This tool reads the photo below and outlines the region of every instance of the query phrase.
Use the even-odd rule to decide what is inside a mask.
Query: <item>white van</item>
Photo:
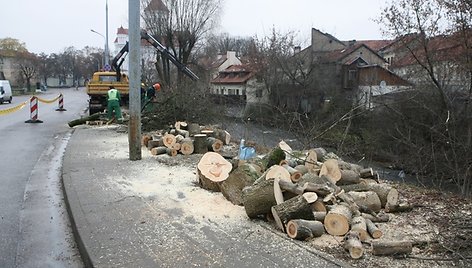
[[[10,84],[8,80],[0,80],[0,104],[2,104],[7,101],[10,103],[12,102],[12,92]]]

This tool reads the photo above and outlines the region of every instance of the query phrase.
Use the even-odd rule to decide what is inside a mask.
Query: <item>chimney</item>
[[[348,46],[351,47],[355,45],[356,41],[355,39],[353,40],[348,41]]]
[[[297,54],[301,52],[301,46],[295,46],[294,49],[294,54]]]

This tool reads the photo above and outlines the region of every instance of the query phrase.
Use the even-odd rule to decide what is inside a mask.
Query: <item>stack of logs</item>
[[[199,184],[202,188],[213,191],[219,191],[235,205],[243,205],[249,218],[254,219],[259,218],[273,220],[277,228],[286,233],[289,237],[300,240],[304,240],[326,234],[343,237],[343,245],[353,259],[358,259],[364,255],[364,244],[371,244],[373,255],[408,254],[412,249],[412,243],[407,241],[379,241],[383,234],[376,224],[378,222],[389,222],[389,214],[385,213],[406,210],[409,206],[399,203],[398,191],[387,184],[379,182],[379,176],[372,169],[343,161],[332,153],[328,153],[322,147],[303,152],[292,151],[286,143],[281,142],[278,147],[272,149],[267,155],[236,163],[229,162],[217,153],[204,154],[197,166]]]
[[[222,150],[223,146],[229,143],[231,138],[230,134],[226,131],[219,128],[201,126],[196,123],[190,123],[177,121],[174,126],[163,133],[151,134],[143,135],[142,144],[150,150],[152,155],[157,155],[166,154],[170,156],[175,156],[179,153],[185,155],[189,155],[194,153],[203,154],[210,151],[213,152],[218,152]]]

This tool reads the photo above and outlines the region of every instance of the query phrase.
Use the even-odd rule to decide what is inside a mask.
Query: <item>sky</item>
[[[374,20],[380,16],[381,10],[385,4],[386,0],[292,0],[288,1],[274,0],[225,0],[220,21],[219,32],[225,32],[233,36],[267,36],[273,28],[285,32],[292,31],[296,32],[300,43],[305,43],[309,40],[311,28],[315,28],[324,32],[329,33],[341,40],[350,40],[383,39],[380,27]],[[91,29],[105,36],[106,32],[106,2],[108,1],[108,39],[110,50],[112,51],[117,28],[121,26],[128,27],[128,0],[122,0],[0,0],[1,13],[0,38],[12,37],[25,43],[28,50],[35,53],[59,53],[69,46],[73,46],[77,49],[81,49],[86,46],[104,47],[105,38],[91,31]]]

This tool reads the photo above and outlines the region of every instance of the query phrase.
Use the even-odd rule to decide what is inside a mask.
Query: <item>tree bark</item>
[[[357,216],[352,218],[351,229],[351,231],[357,231],[359,235],[359,239],[362,241],[366,241],[367,240],[369,236],[367,230],[366,220],[361,216]]]
[[[356,192],[352,191],[347,193],[359,207],[365,207],[375,212],[379,212],[382,207],[381,202],[378,196],[375,192],[371,191],[361,192]]]
[[[200,154],[204,154],[209,151],[208,150],[208,149],[206,141],[207,137],[205,134],[195,134],[194,137],[194,153]]]
[[[410,254],[412,251],[412,243],[409,241],[373,241],[372,244],[372,254],[375,255],[393,255]]]
[[[228,178],[220,183],[219,188],[227,200],[236,205],[243,205],[242,194],[242,190],[246,187],[250,186],[258,179],[261,174],[251,165],[246,163],[237,167],[237,168],[230,173]]]
[[[381,237],[382,237],[383,233],[370,219],[365,219],[367,230],[369,234],[370,234],[372,238],[377,239]]]
[[[173,157],[177,155],[177,150],[175,149],[170,148],[163,146],[159,147],[155,147],[151,149],[151,154],[154,155],[159,155],[166,154]]]
[[[313,203],[315,201],[308,200],[302,195],[290,199],[280,204],[276,205],[271,208],[272,214],[279,229],[285,231],[285,226],[289,221],[293,219],[297,219],[314,220],[314,216],[311,208],[310,203]]]
[[[295,220],[290,220],[287,224],[287,235],[291,238],[299,240],[305,240],[312,237],[318,237],[325,233],[324,227],[322,223],[318,221],[314,220],[293,219]]]
[[[209,190],[216,191],[220,191],[218,183],[227,179],[232,168],[232,164],[225,159],[217,153],[209,152],[204,154],[197,165],[197,169],[199,173],[199,182],[202,188]]]
[[[274,195],[274,179],[263,180],[258,180],[258,182],[250,186],[246,187],[242,190],[242,202],[246,212],[249,218],[256,218],[259,216],[264,215],[271,212],[271,207],[277,204]]]

